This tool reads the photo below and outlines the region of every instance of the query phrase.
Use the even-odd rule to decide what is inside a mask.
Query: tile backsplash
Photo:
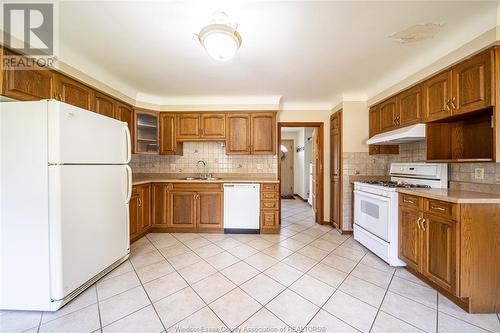
[[[369,155],[368,152],[343,152],[343,180],[344,184],[349,184],[349,177],[355,175],[384,176],[389,176],[389,172],[390,164],[394,162],[418,162],[425,161],[426,157],[426,146],[424,140],[419,142],[400,144],[400,153],[397,155]],[[448,167],[449,173],[449,181],[454,181],[469,182],[487,184],[499,184],[495,182],[500,179],[500,163],[450,163]],[[344,225],[347,230],[351,229],[352,223],[352,190],[350,184],[343,187],[343,201],[344,199],[343,209]],[[484,168],[484,179],[475,179],[475,168]]]
[[[140,155],[134,154],[130,163],[133,172],[140,173],[208,173],[232,173],[275,174],[277,169],[277,156],[257,155],[226,155],[224,143],[220,142],[185,142],[183,145],[183,156],[145,155]],[[202,159],[206,164],[206,169],[198,168],[196,163]]]

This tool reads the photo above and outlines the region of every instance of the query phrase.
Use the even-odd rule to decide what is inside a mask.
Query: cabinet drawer
[[[419,205],[419,198],[416,196],[405,194],[400,194],[399,199],[399,203],[404,206],[416,209],[418,209]]]
[[[262,211],[261,214],[261,228],[264,229],[271,229],[278,228],[279,224],[279,212],[277,211]]]
[[[261,184],[261,190],[262,192],[267,191],[278,191],[278,184],[272,183],[265,183]]]
[[[279,200],[261,200],[261,209],[264,210],[278,210],[279,208]]]
[[[173,183],[173,189],[179,190],[196,191],[196,192],[201,191],[222,191],[222,184],[220,183]]]
[[[267,200],[271,199],[273,200],[277,200],[279,199],[278,192],[262,192],[261,195],[261,200]]]
[[[457,215],[457,205],[447,202],[437,200],[429,199],[424,199],[424,213],[427,213],[452,219],[456,219]]]

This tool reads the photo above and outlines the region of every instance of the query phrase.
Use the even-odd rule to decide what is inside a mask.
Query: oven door
[[[360,191],[354,191],[355,198],[354,217],[354,223],[367,231],[388,242],[389,224],[390,198],[376,195]]]

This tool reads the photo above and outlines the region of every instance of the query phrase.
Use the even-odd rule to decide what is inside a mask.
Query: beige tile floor
[[[500,332],[499,314],[468,314],[404,270],[391,268],[368,251],[350,237],[341,235],[327,226],[313,224],[311,209],[303,202],[296,200],[283,200],[281,235],[161,234],[150,234],[131,245],[131,258],[56,313],[0,311],[0,332],[11,332],[201,332],[201,328],[214,332],[233,330],[244,332],[266,329],[270,332],[300,331],[343,332]]]

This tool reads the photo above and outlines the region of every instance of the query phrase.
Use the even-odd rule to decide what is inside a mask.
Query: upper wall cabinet
[[[159,150],[158,145],[158,120],[159,114],[158,112],[139,109],[136,109],[134,113],[135,119],[135,152],[142,154],[158,154]]]
[[[93,109],[95,112],[100,114],[106,116],[114,118],[117,116],[116,107],[116,101],[112,98],[108,96],[98,92],[94,92],[94,105]]]
[[[253,113],[251,116],[251,153],[255,155],[274,155],[276,152],[276,113]]]
[[[452,92],[452,71],[450,70],[439,74],[426,81],[423,83],[424,97],[424,121],[430,121],[439,120],[451,116],[451,109],[450,104]]]
[[[2,87],[1,91],[3,96],[19,100],[36,100],[52,98],[53,94],[55,72],[41,68],[33,70],[16,70],[7,68],[3,68],[3,82],[0,84]],[[15,56],[15,54],[5,49],[3,49],[5,56]]]
[[[251,153],[251,113],[231,113],[226,115],[226,154],[236,154],[247,155]]]
[[[115,118],[119,120],[127,123],[131,135],[132,149],[132,153],[135,153],[135,146],[134,148],[135,143],[134,116],[134,109],[130,106],[126,104],[119,101],[117,101],[116,106],[116,116]]]
[[[379,105],[380,123],[380,128],[381,132],[384,132],[392,130],[399,126],[400,122],[399,109],[397,101],[397,96],[395,96],[383,102]]]
[[[370,138],[380,132],[379,123],[379,108],[378,106],[374,106],[369,109],[369,136]]]
[[[492,92],[494,85],[492,81],[492,68],[494,61],[494,50],[488,50],[469,59],[455,66],[453,70],[453,96],[451,100],[452,114],[461,114],[486,108],[493,105]]]
[[[93,89],[77,81],[63,75],[57,73],[56,78],[56,85],[55,94],[54,98],[63,102],[85,109],[93,111],[94,93]]]
[[[422,89],[421,84],[402,92],[398,96],[398,104],[399,114],[398,119],[400,127],[403,127],[415,124],[421,122],[422,108]]]
[[[182,141],[211,140],[225,140],[225,115],[222,113],[183,113],[177,115],[177,140]]]
[[[162,112],[161,114],[160,112],[159,127],[160,136],[159,140],[160,146],[159,150],[159,154],[164,155],[183,155],[183,146],[181,142],[177,142],[176,133],[176,118],[175,114]]]

